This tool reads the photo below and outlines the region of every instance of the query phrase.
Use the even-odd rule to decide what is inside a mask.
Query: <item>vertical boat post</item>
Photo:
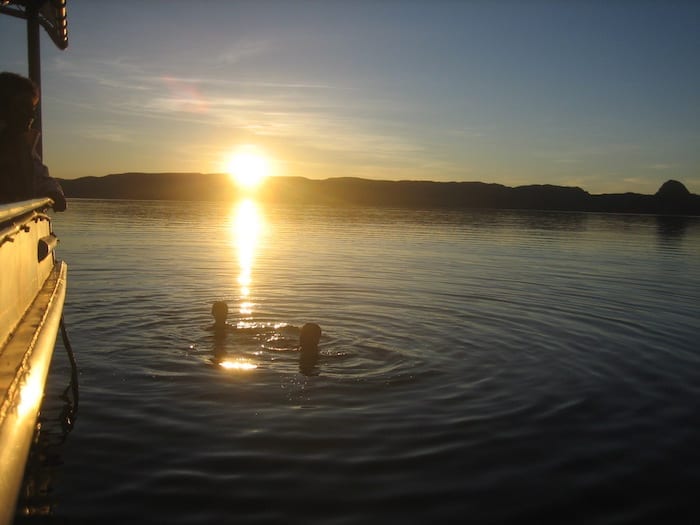
[[[28,72],[28,76],[37,86],[41,94],[40,34],[39,7],[44,2],[40,0],[28,3],[26,10],[27,32]],[[32,127],[41,133],[42,129],[41,95],[38,104],[36,108],[34,120]],[[39,135],[35,150],[39,157],[43,159],[43,143],[41,134]]]

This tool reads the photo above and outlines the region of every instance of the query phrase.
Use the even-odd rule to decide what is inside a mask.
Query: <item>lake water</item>
[[[61,523],[324,523],[581,523],[698,522],[700,471],[700,220],[645,216],[505,211],[447,211],[379,209],[267,208],[249,201],[229,204],[76,200],[53,222],[60,239],[59,254],[70,266],[65,320],[80,369],[80,401],[74,430],[66,435],[57,419],[66,406],[59,395],[69,382],[70,368],[62,344],[57,347],[43,415],[43,429],[23,507]],[[313,369],[299,371],[298,328],[309,320],[322,325],[321,358]],[[233,329],[222,342],[210,332],[212,301],[227,300]]]

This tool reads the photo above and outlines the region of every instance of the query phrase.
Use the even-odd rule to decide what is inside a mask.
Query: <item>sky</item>
[[[55,177],[72,178],[127,172],[221,172],[230,153],[243,146],[255,148],[269,159],[273,175],[321,179],[344,176],[391,180],[482,181],[508,185],[543,184],[578,186],[592,193],[627,192],[654,193],[665,180],[680,179],[693,193],[700,193],[700,1],[582,0],[416,0],[288,1],[68,0],[69,48],[60,52],[42,31],[42,92],[45,162]],[[0,15],[0,69],[27,74],[25,25],[22,20]]]

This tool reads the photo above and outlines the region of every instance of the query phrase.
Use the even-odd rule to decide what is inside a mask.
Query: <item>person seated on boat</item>
[[[318,347],[322,333],[321,328],[317,323],[307,323],[302,326],[300,333],[299,347],[300,351],[300,359],[299,363],[300,371],[306,375],[313,375],[313,369],[318,361],[319,355],[319,351]]]
[[[57,180],[49,176],[48,168],[43,164],[36,150],[39,138],[39,132],[31,127],[39,97],[39,90],[35,83],[26,77],[11,72],[1,72],[0,77],[0,203],[13,202],[40,197],[50,197],[54,202],[53,208],[57,211],[64,211],[66,207],[66,200],[62,189]]]

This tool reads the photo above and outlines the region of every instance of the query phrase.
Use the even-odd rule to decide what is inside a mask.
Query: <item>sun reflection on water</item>
[[[256,364],[247,361],[239,360],[223,360],[218,362],[218,365],[223,368],[229,370],[234,370],[247,371],[252,370],[257,368]]]
[[[240,271],[238,277],[240,303],[239,308],[239,313],[244,316],[251,316],[255,305],[251,299],[252,273],[256,249],[263,227],[263,219],[256,203],[250,199],[246,199],[239,202],[234,209],[232,215],[232,227],[233,241],[237,254]]]

